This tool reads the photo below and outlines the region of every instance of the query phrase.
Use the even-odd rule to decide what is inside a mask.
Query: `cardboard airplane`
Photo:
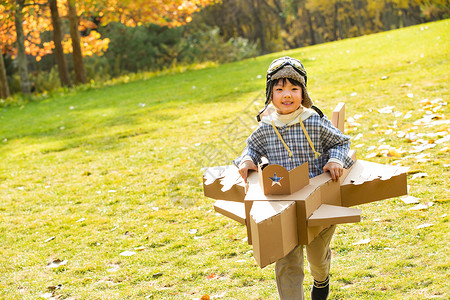
[[[324,229],[333,224],[360,222],[362,210],[349,207],[407,194],[406,168],[379,164],[356,159],[356,152],[352,150],[348,154],[355,162],[351,168],[346,169],[338,181],[333,181],[328,172],[309,179],[308,162],[290,171],[279,165],[258,165],[258,172],[249,173],[246,186],[235,165],[208,168],[203,175],[204,195],[217,200],[214,205],[215,211],[240,223],[247,227],[248,243],[253,246],[253,253],[258,265],[262,268],[282,258],[299,244],[307,245]],[[344,123],[345,105],[341,102],[332,113],[332,124],[343,132]]]

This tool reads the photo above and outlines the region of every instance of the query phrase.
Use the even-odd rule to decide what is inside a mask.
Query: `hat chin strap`
[[[259,123],[261,120],[261,113],[262,115],[267,108],[269,104],[269,102],[267,102],[264,108],[261,110],[260,111],[257,115],[256,118]]]
[[[257,121],[259,122],[261,121],[261,117],[260,117],[264,112],[267,108],[269,104],[271,99],[270,98],[272,91],[272,89],[271,82],[270,77],[266,83],[267,88],[266,93],[265,107],[261,110],[259,112],[256,117]]]

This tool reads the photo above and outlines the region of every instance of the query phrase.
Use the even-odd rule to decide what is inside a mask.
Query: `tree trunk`
[[[339,3],[337,2],[335,2],[334,7],[333,25],[333,31],[332,29],[333,39],[334,41],[338,40],[338,25],[339,27],[338,20],[338,12],[339,6],[338,8]]]
[[[267,53],[268,51],[266,47],[265,35],[264,26],[260,18],[259,13],[257,2],[256,4],[255,1],[258,2],[258,0],[250,0],[250,4],[251,6],[252,12],[255,22],[254,27],[255,25],[256,36],[260,43],[260,46],[262,53]]]
[[[308,27],[310,35],[311,42],[310,43],[311,45],[315,45],[317,43],[315,37],[314,27],[313,25],[311,13],[310,14],[309,10],[305,9],[305,10],[307,17]]]
[[[68,69],[63,50],[62,43],[62,34],[60,20],[57,3],[57,0],[50,0],[49,5],[51,13],[51,19],[53,27],[53,38],[55,46],[55,54],[57,62],[59,73],[60,81],[62,86],[66,86],[70,87],[71,86]]]
[[[362,12],[363,8],[360,1],[358,0],[353,0],[353,5],[356,15],[356,24],[357,34],[358,36],[362,34],[361,33],[365,31],[365,27],[362,18]]]
[[[24,41],[23,22],[23,14],[24,0],[16,0],[17,7],[15,11],[15,24],[17,39],[17,50],[18,68],[20,79],[20,88],[22,93],[27,94],[31,93],[31,87],[28,76],[28,70],[27,59],[25,51]]]
[[[0,49],[0,98],[6,98],[10,96],[10,94],[7,77],[6,74],[6,70],[4,62],[3,54]]]
[[[75,76],[75,80],[77,84],[86,83],[86,78],[84,65],[80,41],[80,34],[78,28],[78,18],[74,1],[72,0],[67,0],[69,14],[70,32],[71,37],[72,41],[73,51],[73,57]]]

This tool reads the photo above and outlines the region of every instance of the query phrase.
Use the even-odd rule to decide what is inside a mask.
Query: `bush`
[[[109,71],[112,76],[117,76],[125,73],[143,71],[159,70],[172,64],[173,59],[177,57],[178,53],[174,53],[170,50],[180,42],[182,30],[181,28],[170,28],[153,25],[146,26],[126,27],[125,25],[117,23],[112,23],[100,29],[102,36],[108,37],[110,41],[109,47],[104,56],[109,64]]]
[[[258,50],[256,44],[252,44],[246,39],[238,37],[239,38],[232,38],[227,41],[224,41],[220,34],[220,29],[217,27],[213,27],[204,26],[193,32],[187,32],[187,33],[182,42],[183,56],[182,61],[188,63],[211,61],[222,63],[236,61],[251,57],[258,55]]]

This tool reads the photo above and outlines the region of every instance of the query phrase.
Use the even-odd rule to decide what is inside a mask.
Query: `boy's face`
[[[272,101],[279,114],[287,114],[291,113],[295,111],[299,108],[301,104],[303,99],[302,92],[302,87],[297,85],[293,85],[289,80],[279,80],[273,87],[272,97]]]

